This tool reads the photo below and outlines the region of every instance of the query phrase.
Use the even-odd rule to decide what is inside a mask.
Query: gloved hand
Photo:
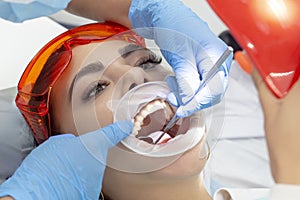
[[[224,64],[223,62],[222,68],[209,83],[208,85],[198,92],[197,91],[206,75],[209,70],[225,50],[228,46],[216,36],[209,28],[207,24],[203,21],[193,12],[188,8],[179,0],[150,0],[146,1],[132,0],[129,12],[129,17],[133,26],[140,35],[149,39],[154,39],[156,43],[160,48],[162,53],[175,72],[176,78],[170,76],[167,81],[173,92],[168,97],[169,102],[176,106],[180,106],[177,112],[177,116],[182,117],[188,116],[197,111],[211,106],[221,101],[227,87],[228,75],[232,58],[232,53],[228,58]]]
[[[34,150],[26,157],[22,164],[17,170],[14,175],[0,186],[0,196],[11,196],[16,199],[95,199],[99,198],[108,149],[116,144],[124,138],[129,135],[132,129],[132,123],[123,121],[118,123],[113,124],[96,131],[77,137],[70,134],[55,136],[52,137]]]
[[[32,19],[37,17],[49,15],[64,9],[68,4],[70,0],[20,0],[0,0],[0,18],[15,22],[21,22],[28,19]]]

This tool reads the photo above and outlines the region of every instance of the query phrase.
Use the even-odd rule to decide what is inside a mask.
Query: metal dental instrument
[[[227,58],[233,51],[232,47],[229,46],[223,53],[207,74],[205,78],[202,83],[197,90],[196,94],[197,93],[205,86],[206,86],[208,82],[212,79],[219,70],[223,63]],[[162,134],[159,137],[154,143],[155,144],[157,144],[166,133],[167,132],[173,127],[179,118],[178,116],[177,118],[176,112],[175,114],[168,123],[164,129]]]

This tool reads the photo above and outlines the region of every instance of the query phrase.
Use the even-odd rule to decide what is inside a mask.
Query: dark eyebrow
[[[71,101],[73,89],[74,89],[75,82],[79,80],[81,78],[88,74],[94,73],[97,72],[104,70],[105,67],[104,66],[100,61],[99,61],[89,64],[82,68],[81,69],[75,76],[72,81],[69,90],[69,101]]]
[[[146,50],[148,49],[144,47],[136,44],[130,44],[126,45],[127,46],[121,48],[118,50],[121,56],[124,58],[128,57],[130,54],[138,50]]]

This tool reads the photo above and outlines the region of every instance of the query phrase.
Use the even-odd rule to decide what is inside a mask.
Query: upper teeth
[[[132,133],[135,137],[137,135],[139,130],[141,130],[141,127],[143,124],[144,119],[150,114],[158,110],[162,109],[166,109],[169,113],[173,113],[173,112],[171,108],[165,101],[160,99],[157,99],[152,101],[143,107],[141,109],[136,115],[134,119],[134,125]],[[167,119],[165,120],[169,120],[171,119]],[[169,115],[168,117],[170,117]]]

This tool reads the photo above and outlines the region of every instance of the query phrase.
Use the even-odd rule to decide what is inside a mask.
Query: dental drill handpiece
[[[229,46],[224,52],[207,74],[202,83],[197,90],[195,94],[197,94],[203,87],[207,85],[207,84],[216,74],[219,70],[223,63],[233,51],[232,47]],[[167,132],[173,127],[179,118],[176,113],[175,114],[168,123],[165,127],[162,134],[159,137],[154,143],[155,144],[157,144],[166,133]]]

